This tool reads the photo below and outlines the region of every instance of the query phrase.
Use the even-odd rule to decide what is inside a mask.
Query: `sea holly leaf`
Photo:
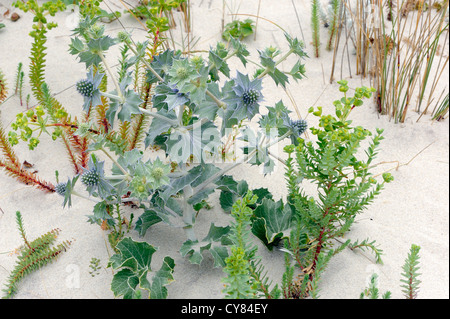
[[[160,270],[155,273],[152,279],[152,284],[147,287],[150,292],[150,299],[167,299],[168,293],[166,286],[174,280],[173,275],[175,264],[174,260],[170,257],[166,256],[164,259],[163,264],[160,269]]]
[[[141,269],[151,270],[151,266],[152,256],[156,251],[154,247],[146,242],[138,242],[128,237],[126,237],[117,243],[116,248],[119,252],[111,257],[109,264],[113,269],[117,269],[122,267],[126,267],[130,269],[135,272]]]
[[[212,121],[198,121],[193,124],[191,129],[184,127],[178,127],[171,130],[169,138],[166,140],[167,152],[172,161],[179,162],[177,163],[187,162],[192,156],[194,161],[202,162],[211,154],[216,154],[220,145],[220,137],[218,129]]]
[[[246,57],[250,55],[249,51],[246,48],[245,44],[243,44],[240,40],[235,38],[231,38],[231,43],[236,53],[235,54],[241,61],[244,66],[246,66],[247,61]]]
[[[188,77],[189,81],[184,82],[180,85],[179,83],[178,85],[180,92],[185,94],[189,96],[190,101],[195,104],[201,103],[205,99],[207,87],[208,78],[208,70],[206,67],[202,67],[202,68],[194,73]]]
[[[160,135],[166,132],[168,132],[172,125],[170,122],[161,119],[155,118],[152,119],[152,120],[144,142],[145,148],[155,143],[155,139]],[[160,109],[157,113],[169,119],[176,119],[177,117],[174,112],[170,112],[164,109]]]
[[[87,44],[88,49],[93,53],[96,54],[103,51],[107,51],[110,47],[116,44],[116,40],[108,36],[102,36],[102,37],[95,39],[91,39]]]
[[[288,76],[277,68],[275,68],[273,72],[270,72],[268,73],[271,78],[275,81],[276,85],[281,85],[282,87],[286,87],[286,83],[290,83],[289,82]]]
[[[193,113],[199,116],[199,118],[206,118],[211,121],[214,121],[217,115],[219,108],[216,102],[212,98],[207,95],[203,100],[195,104],[193,109]],[[223,97],[218,85],[216,82],[211,82],[207,84],[207,88],[217,99],[221,100]]]
[[[176,178],[171,179],[170,183],[166,187],[163,192],[160,196],[163,201],[167,202],[171,196],[175,195],[179,192],[185,187],[192,184],[193,182],[201,176],[202,170],[201,164],[189,170],[187,175]]]
[[[145,209],[143,214],[139,217],[135,224],[135,229],[139,234],[140,236],[144,236],[147,230],[153,225],[161,221],[163,221],[162,220],[155,211],[156,210],[149,209]]]
[[[100,57],[96,54],[91,53],[93,52],[87,51],[82,51],[84,52],[80,52],[79,55],[80,62],[85,63],[86,67],[87,68],[88,68],[92,65],[98,66],[101,62],[102,62]]]
[[[294,79],[296,81],[304,78],[306,70],[305,69],[305,65],[300,63],[300,61],[297,61],[289,73]]]
[[[301,58],[308,57],[307,53],[304,50],[305,46],[304,43],[296,38],[292,38],[289,34],[285,33],[286,41],[287,39],[290,48],[293,52],[294,53]]]
[[[197,192],[192,196],[188,199],[188,204],[195,205],[201,202],[205,199],[209,197],[208,196],[214,192],[216,188],[213,184],[212,186],[205,187],[205,188],[198,192]]]
[[[158,217],[165,223],[173,227],[183,227],[187,224],[180,218],[182,215],[182,210],[174,198],[170,198],[165,202],[160,198],[155,198],[154,200],[155,202],[152,208]]]
[[[225,76],[229,78],[230,76],[230,70],[226,62],[215,52],[211,50],[210,49],[208,59],[209,57],[209,64],[210,72],[214,72],[215,77],[213,77],[217,80],[219,79],[218,77],[217,70],[221,71]]]
[[[292,213],[290,205],[283,205],[281,200],[277,202],[265,197],[260,205],[257,206],[254,212],[254,216],[252,220],[252,233],[260,239],[268,248],[270,251],[283,238],[288,237],[290,234],[292,222]]]
[[[113,218],[108,212],[109,205],[104,201],[103,201],[96,204],[93,209],[94,215],[88,216],[88,221],[91,223],[97,223],[100,221],[107,220],[109,225],[109,223],[114,223],[114,219]]]
[[[120,166],[129,170],[131,174],[133,174],[137,163],[141,160],[143,156],[143,152],[137,149],[132,149],[134,150],[124,152],[124,153],[117,158],[117,161]],[[117,166],[114,162],[112,169],[111,169],[114,175],[122,175],[123,173]]]
[[[228,226],[225,227],[215,226],[212,222],[207,236],[201,241],[196,241],[188,240],[184,242],[180,250],[181,255],[184,257],[189,256],[190,263],[199,264],[203,261],[203,252],[208,249],[212,255],[214,259],[214,267],[223,267],[225,264],[225,260],[228,256],[228,250],[222,245],[228,245],[232,242],[228,239],[227,234],[229,233],[230,227]]]
[[[152,283],[147,279],[148,275],[151,270],[151,259],[156,250],[153,246],[145,242],[137,242],[129,238],[123,238],[116,246],[118,252],[109,259],[108,266],[114,269],[120,269],[114,276],[110,286],[115,296],[122,296],[126,299],[137,298],[142,298],[141,290],[148,290],[151,298],[167,298],[167,292],[166,285],[173,281],[173,273],[175,264],[173,259],[166,256],[160,270],[153,274]]]
[[[133,90],[127,90],[124,95],[125,101],[122,105],[121,103],[121,109],[119,113],[118,112],[118,117],[122,122],[131,121],[131,116],[134,114],[141,114],[141,112],[139,108],[143,101],[137,93]]]
[[[163,107],[170,111],[177,107],[177,106],[185,104],[189,102],[189,99],[186,94],[180,92],[176,86],[172,85],[163,84],[159,84],[159,85],[155,87],[155,93],[152,99],[155,107],[159,110]]]
[[[179,106],[182,105],[183,105],[190,101],[189,100],[184,94],[180,93],[177,93],[173,94],[169,94],[167,95],[165,100],[164,101],[168,106],[168,110],[170,111]]]
[[[176,56],[172,50],[167,50],[162,53],[153,57],[153,61],[151,62],[151,66],[154,71],[162,78],[165,78],[168,72],[172,65],[174,60],[178,55]],[[159,81],[157,77],[149,70],[148,70],[146,75],[147,77],[147,82],[151,83],[155,83]]]
[[[123,296],[124,299],[140,299],[142,293],[137,289],[139,284],[139,276],[134,272],[131,269],[125,268],[117,272],[113,277],[111,284],[111,289],[113,292],[115,297]]]
[[[211,180],[208,185],[201,184],[208,180],[216,174],[220,169],[212,164],[202,164],[197,166],[199,169],[200,167],[199,176],[191,185],[193,188],[193,195],[188,199],[188,203],[192,205],[196,205],[206,198],[215,191],[216,188],[225,186],[226,182],[223,181],[224,176],[218,176],[215,180]]]
[[[122,80],[119,84],[119,88],[123,96],[123,100],[116,99],[112,99],[109,107],[106,113],[106,117],[112,125],[116,116],[117,111],[120,111],[117,115],[120,120],[124,122],[131,120],[131,114],[141,114],[139,107],[143,102],[138,94],[134,90],[126,88],[132,83],[131,73],[129,72],[124,76]],[[111,92],[112,95],[119,96],[117,89]]]
[[[73,37],[72,39],[71,37],[71,43],[69,46],[70,50],[69,51],[70,54],[75,55],[80,53],[86,50],[85,44],[77,37]]]
[[[276,56],[276,50],[271,48],[267,48],[265,51],[258,50],[258,52],[260,56],[261,65],[265,67],[268,71],[269,72],[273,72],[275,69],[276,62],[274,61],[273,57]]]

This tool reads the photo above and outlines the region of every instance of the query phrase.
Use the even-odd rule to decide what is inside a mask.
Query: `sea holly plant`
[[[84,187],[92,201],[96,203],[90,221],[113,226],[119,223],[112,216],[113,211],[121,212],[118,206],[132,202],[144,212],[136,219],[135,228],[142,237],[153,224],[162,222],[184,230],[187,240],[180,249],[181,254],[194,263],[201,263],[203,251],[210,251],[217,267],[224,266],[230,242],[227,238],[229,227],[220,227],[211,223],[208,235],[202,241],[197,237],[194,226],[199,205],[203,205],[210,195],[217,190],[236,193],[239,184],[226,173],[242,163],[262,165],[264,174],[272,173],[277,156],[268,149],[285,139],[296,141],[307,128],[306,122],[291,117],[287,108],[281,100],[275,107],[267,106],[268,110],[276,109],[279,121],[270,115],[264,116],[259,131],[250,131],[248,123],[256,118],[264,104],[262,79],[268,74],[279,85],[286,86],[290,77],[297,80],[302,78],[305,71],[299,60],[307,57],[302,43],[286,34],[290,50],[285,54],[271,47],[260,54],[262,68],[253,76],[238,71],[232,72],[227,64],[228,59],[235,57],[239,59],[245,67],[249,54],[244,45],[234,38],[227,46],[221,43],[210,49],[208,57],[196,56],[188,58],[177,52],[167,50],[151,57],[148,56],[149,42],[135,43],[126,32],[121,32],[115,37],[106,34],[103,26],[98,24],[98,18],[85,17],[74,31],[69,50],[87,69],[86,78],[76,81],[76,89],[83,97],[83,111],[89,115],[95,105],[106,105],[103,113],[108,126],[103,126],[103,121],[84,121],[75,124],[75,136],[88,142],[86,152],[90,154],[87,162],[74,177],[56,187],[58,193],[64,196],[64,206],[72,206],[74,196],[87,196],[78,187]],[[106,132],[118,124],[121,130],[139,116],[151,119],[144,143],[144,149],[126,149]],[[142,95],[133,84],[133,65],[139,62],[144,66],[147,85],[152,87],[152,108],[147,107]],[[118,73],[113,72],[106,58],[111,47],[117,44],[121,45],[122,58]],[[298,60],[291,72],[282,72],[277,66],[291,55],[297,56]],[[112,162],[112,169],[108,173],[99,157],[106,158]],[[145,152],[150,147],[157,147],[161,150],[146,159]],[[111,91],[104,84],[104,78],[113,86]],[[231,140],[243,147],[234,147],[227,144]],[[235,159],[227,162],[222,159],[231,157]]]

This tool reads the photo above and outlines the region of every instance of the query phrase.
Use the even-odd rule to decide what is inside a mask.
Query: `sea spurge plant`
[[[369,131],[360,126],[352,127],[352,121],[348,119],[352,109],[361,105],[363,99],[371,96],[372,90],[364,87],[356,89],[353,96],[346,95],[349,89],[347,81],[339,81],[340,89],[344,97],[334,102],[336,115],[323,114],[321,107],[309,109],[310,113],[318,118],[318,127],[310,127],[310,132],[317,137],[316,143],[299,137],[297,143],[285,146],[288,157],[286,161],[286,178],[288,190],[287,203],[266,198],[255,208],[252,226],[252,231],[270,250],[282,240],[287,240],[286,249],[301,271],[292,287],[297,287],[296,293],[288,293],[292,296],[303,297],[309,295],[316,298],[318,294],[321,275],[332,257],[347,247],[354,249],[359,248],[373,249],[380,263],[381,250],[374,245],[374,241],[351,244],[349,239],[334,247],[335,239],[344,236],[349,230],[355,219],[374,199],[380,192],[386,183],[392,181],[392,176],[388,173],[383,174],[383,181],[377,181],[370,172],[371,164],[377,153],[377,149],[382,139],[382,130],[378,129],[374,135]],[[291,120],[282,103],[278,103],[272,111],[275,115],[268,114],[261,119],[262,123],[275,123],[281,127],[286,136],[295,137],[295,133],[299,133],[306,129],[306,122]],[[318,195],[305,193],[300,183],[305,180],[317,184]],[[373,137],[365,153],[368,158],[360,159],[358,154],[361,142],[369,137]]]

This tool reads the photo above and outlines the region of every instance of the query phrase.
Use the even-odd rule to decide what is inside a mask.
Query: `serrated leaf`
[[[205,250],[209,250],[212,255],[214,259],[214,267],[223,267],[225,264],[225,260],[228,256],[228,250],[222,245],[226,244],[227,245],[231,243],[231,242],[227,240],[227,235],[230,229],[229,225],[225,227],[215,226],[212,222],[210,228],[210,229],[207,235],[201,242],[197,241],[188,240],[184,242],[180,250],[183,257],[188,256],[191,263],[200,264],[203,259],[203,255],[202,255]]]
[[[203,100],[195,104],[193,109],[193,113],[199,116],[199,118],[206,118],[209,120],[214,121],[216,117],[219,108],[216,102],[207,96]],[[207,89],[216,97],[221,100],[222,95],[216,82],[208,83]]]
[[[140,293],[137,289],[139,282],[139,276],[137,275],[131,270],[126,267],[115,274],[111,282],[111,289],[116,297],[123,296],[124,299],[135,299],[140,298]]]
[[[122,267],[123,263],[127,267],[136,272],[140,269],[146,269],[151,270],[150,264],[151,266],[152,255],[157,251],[154,247],[146,242],[140,242],[134,241],[130,238],[127,237],[118,242],[115,248],[120,251],[120,254],[116,254],[116,256],[110,264],[115,269]]]
[[[167,289],[165,286],[169,284],[174,280],[173,275],[175,264],[174,260],[167,256],[164,259],[163,264],[158,272],[156,272],[152,279],[152,283],[150,287],[150,299],[166,299],[168,294]]]
[[[153,225],[161,221],[162,220],[155,211],[150,209],[146,209],[142,215],[140,216],[136,222],[135,226],[135,230],[139,233],[140,236],[144,236],[147,230]]]
[[[222,209],[226,212],[231,212],[232,207],[235,202],[238,198],[237,195],[229,191],[222,191],[220,194],[219,201]]]
[[[150,145],[154,144],[157,137],[163,133],[167,132],[172,126],[168,121],[165,121],[157,118],[153,118],[152,120],[144,143],[146,148]],[[170,119],[176,119],[176,115],[172,112],[169,113],[169,112],[164,109],[160,109],[157,113],[166,117]]]
[[[199,121],[193,125],[193,128],[188,130],[186,127],[180,127],[172,129],[170,136],[166,141],[167,151],[171,160],[180,163],[188,162],[192,154],[194,160],[198,162],[203,162],[206,157],[211,153],[216,154],[220,143],[220,137],[219,132],[215,124],[209,121],[203,123]]]

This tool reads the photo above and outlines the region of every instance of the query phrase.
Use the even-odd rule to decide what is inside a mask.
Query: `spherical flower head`
[[[79,93],[85,97],[89,97],[88,98],[93,96],[94,89],[94,85],[93,84],[90,80],[86,79],[82,80],[81,80],[76,83],[76,88]]]
[[[154,189],[158,188],[169,183],[169,177],[167,176],[171,169],[169,165],[164,164],[158,157],[150,166],[149,169],[149,181]]]
[[[293,120],[289,118],[287,126],[289,127],[292,132],[291,136],[291,140],[294,145],[298,145],[298,140],[302,134],[306,131],[308,126],[306,120],[301,119],[299,120]]]
[[[249,90],[244,92],[242,95],[242,100],[245,105],[250,106],[257,102],[259,98],[260,94],[257,90],[253,89],[249,89]]]
[[[81,181],[84,185],[89,186],[94,186],[98,185],[100,177],[98,173],[95,168],[89,170],[84,172],[81,177]]]
[[[130,42],[130,37],[128,33],[124,31],[120,31],[117,36],[118,40],[121,42],[127,43]]]
[[[65,195],[67,183],[58,183],[55,187],[55,191],[60,195],[64,196]]]
[[[77,91],[84,97],[83,111],[88,112],[91,106],[96,106],[102,104],[101,97],[101,93],[99,89],[99,84],[100,86],[104,74],[97,72],[94,76],[93,69],[91,68],[87,75],[87,78],[77,82],[76,87]]]
[[[144,176],[134,176],[130,183],[131,196],[136,197],[142,200],[143,200],[147,199],[150,195],[150,193],[147,186],[147,178]]]
[[[292,120],[291,118],[290,123],[291,129],[295,132],[293,133],[299,136],[305,132],[308,126],[306,120],[301,119],[299,120]]]

